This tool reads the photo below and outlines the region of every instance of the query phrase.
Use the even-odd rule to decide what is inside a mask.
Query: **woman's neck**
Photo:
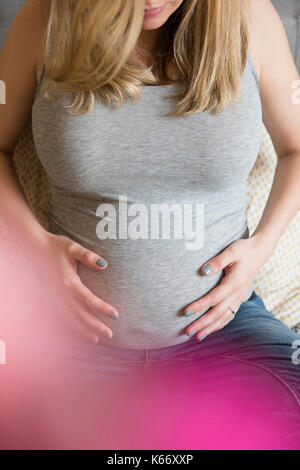
[[[151,56],[153,52],[156,42],[161,32],[161,28],[159,28],[155,30],[142,30],[139,37],[138,42],[138,44],[147,58]]]
[[[142,30],[139,37],[138,41],[139,51],[139,57],[146,66],[149,67],[153,64],[153,60],[152,60],[154,48],[157,40],[161,31],[161,28],[154,30]],[[172,79],[167,81],[160,80],[157,84],[152,86],[162,85],[166,85],[174,83],[174,80],[177,81],[179,77],[179,73],[177,67],[173,64],[167,64],[167,70],[168,76]]]

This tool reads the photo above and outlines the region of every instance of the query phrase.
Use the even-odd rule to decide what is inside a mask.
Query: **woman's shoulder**
[[[45,18],[42,0],[27,0],[15,17],[6,36],[2,47],[0,51],[0,74],[1,80],[5,85],[5,107],[0,107],[0,149],[8,154],[12,154],[19,137],[27,122],[30,117],[31,109],[38,83],[37,76],[37,71],[40,64],[43,60],[43,50],[45,26]]]
[[[276,45],[281,49],[288,47],[288,43],[284,27],[278,13],[271,0],[245,0],[245,5],[247,16],[249,31],[249,50],[259,78],[261,76],[263,67],[270,61],[276,61],[277,50]]]
[[[260,70],[260,94],[262,98],[264,124],[271,137],[278,157],[295,152],[299,147],[299,129],[300,119],[299,106],[295,106],[293,99],[293,94],[297,89],[297,84],[299,80],[299,75],[284,26],[277,11],[270,0],[248,0],[250,13],[250,49],[256,63]]]
[[[17,54],[25,54],[27,60],[29,64],[34,64],[35,72],[35,76],[37,83],[41,72],[44,58],[44,35],[46,31],[47,21],[47,13],[49,5],[49,0],[27,0],[25,2],[16,15],[5,40],[4,47],[7,45],[9,49],[14,51],[14,56]]]

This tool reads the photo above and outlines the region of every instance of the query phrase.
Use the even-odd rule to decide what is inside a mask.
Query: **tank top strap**
[[[260,84],[256,68],[253,62],[251,54],[249,50],[248,49],[247,57],[247,61],[249,65],[256,82],[259,90],[260,90]]]
[[[46,68],[45,69],[45,64],[43,64],[42,69],[41,75],[40,78],[38,85],[38,88],[40,88],[45,76]]]
[[[35,98],[39,93],[40,89],[45,76],[45,70],[46,72],[45,66],[43,63],[42,70],[39,82],[37,85],[35,93]]]

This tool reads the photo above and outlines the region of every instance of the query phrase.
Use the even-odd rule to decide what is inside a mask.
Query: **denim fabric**
[[[39,381],[39,386],[45,390],[45,404],[39,399],[42,415],[48,411],[52,420],[53,410],[59,415],[54,435],[54,443],[48,444],[48,433],[40,445],[50,445],[54,448],[61,448],[132,449],[300,449],[300,364],[295,360],[300,346],[300,336],[274,317],[266,308],[262,300],[254,291],[250,298],[241,305],[235,317],[225,328],[208,336],[201,343],[195,338],[189,338],[187,342],[170,347],[154,349],[130,349],[90,345],[82,340],[64,323],[55,321],[46,325],[46,317],[41,316],[40,343],[35,345],[33,357],[40,360],[33,373],[25,371],[29,389]],[[24,396],[24,386],[17,385],[14,390],[21,389]],[[20,375],[21,366],[16,366],[16,376]],[[34,434],[35,439],[43,434],[39,431]],[[34,408],[35,413],[38,405],[35,399]],[[45,418],[41,427],[45,431]],[[58,376],[64,379],[58,383]]]
[[[141,374],[146,376],[157,370],[165,370],[173,365],[176,369],[180,364],[186,368],[198,370],[210,368],[212,364],[229,363],[243,364],[246,371],[251,367],[273,377],[285,387],[298,405],[300,405],[300,365],[294,364],[292,360],[292,356],[296,357],[296,349],[300,336],[294,332],[282,322],[274,317],[266,308],[261,298],[254,291],[250,298],[241,305],[233,320],[221,330],[208,336],[201,342],[193,337],[186,342],[181,344],[164,348],[146,349],[131,349],[111,347],[100,345],[90,345],[76,338],[68,329],[69,327],[60,325],[63,331],[62,338],[69,336],[70,341],[60,341],[55,352],[70,373],[80,381],[98,381],[105,376],[112,379]]]

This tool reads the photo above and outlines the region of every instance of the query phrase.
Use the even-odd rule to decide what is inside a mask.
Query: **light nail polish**
[[[199,341],[201,341],[205,339],[207,335],[203,335],[199,337]]]
[[[206,274],[210,274],[213,270],[211,266],[210,265],[206,265],[203,269],[203,270]]]
[[[118,314],[114,312],[109,312],[108,315],[109,316],[114,319],[118,319]]]
[[[107,262],[103,259],[102,258],[98,258],[96,262],[96,263],[99,267],[103,267],[107,266]]]
[[[189,316],[195,313],[194,312],[192,309],[191,309],[189,310],[185,313],[185,316]]]
[[[195,330],[191,330],[188,334],[188,336],[192,337],[193,336],[198,332]]]
[[[112,333],[108,331],[105,330],[103,333],[107,338],[111,339],[112,337]]]

